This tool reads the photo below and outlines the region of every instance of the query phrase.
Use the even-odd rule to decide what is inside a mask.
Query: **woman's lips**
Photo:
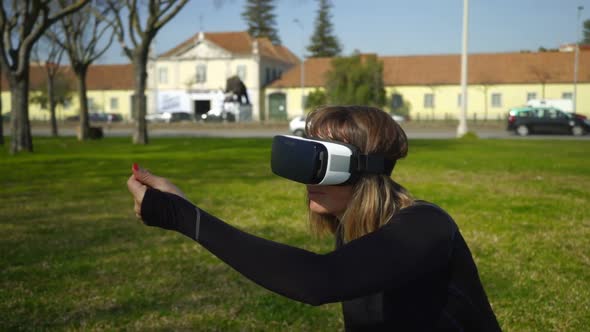
[[[325,194],[320,190],[312,190],[308,189],[308,196],[312,197],[313,196],[317,196]]]

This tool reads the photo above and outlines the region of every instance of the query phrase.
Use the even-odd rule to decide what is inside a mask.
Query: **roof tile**
[[[539,53],[511,53],[473,54],[469,56],[468,83],[473,84],[516,84],[539,83],[543,81],[547,83],[571,83],[573,79],[574,52],[541,52]],[[378,58],[384,63],[384,82],[386,86],[403,85],[433,85],[460,84],[460,55],[426,55],[424,56],[387,56]],[[326,74],[331,67],[331,58],[310,58],[305,61],[305,86],[312,87],[320,87],[325,85]],[[278,80],[272,83],[269,87],[295,87],[300,86],[300,64],[288,71]],[[578,82],[590,82],[590,51],[580,51]]]

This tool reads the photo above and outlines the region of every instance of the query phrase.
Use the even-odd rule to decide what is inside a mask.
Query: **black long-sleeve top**
[[[227,224],[178,196],[149,188],[144,197],[141,208],[142,218],[147,225],[178,231],[196,241],[230,266],[259,285],[292,299],[313,305],[335,302],[342,302],[346,331],[443,331],[499,331],[500,329],[481,283],[471,254],[457,226],[450,216],[437,206],[426,202],[419,202],[396,213],[386,225],[375,231],[345,244],[339,244],[335,250],[326,254],[318,254],[251,235]]]

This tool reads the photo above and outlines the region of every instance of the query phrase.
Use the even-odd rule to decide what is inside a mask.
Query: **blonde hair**
[[[386,113],[378,108],[363,106],[325,106],[312,111],[308,116],[306,122],[306,135],[310,137],[333,140],[354,145],[364,154],[379,154],[395,160],[405,157],[408,149],[407,138],[402,128]],[[352,184],[353,195],[340,221],[333,215],[319,214],[309,210],[309,218],[312,231],[317,234],[338,232],[344,242],[348,242],[374,231],[388,222],[395,213],[405,207],[413,204],[414,200],[408,192],[388,175],[364,174]]]

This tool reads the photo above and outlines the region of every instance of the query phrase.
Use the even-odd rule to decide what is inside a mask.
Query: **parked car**
[[[401,115],[396,114],[392,114],[392,117],[396,122],[401,123],[408,121],[409,121],[409,117]]]
[[[305,115],[299,115],[301,116],[297,116],[290,121],[289,124],[289,129],[292,134],[296,136],[303,137],[305,136],[305,119],[306,119]]]
[[[193,121],[193,117],[191,113],[185,112],[157,112],[159,113],[154,113],[146,115],[145,119],[149,122],[162,122],[166,123],[186,121]]]
[[[570,134],[576,136],[580,136],[590,131],[590,122],[586,116],[574,113],[567,113],[553,107],[532,107],[527,106],[510,109],[508,116],[507,130],[512,131],[521,136],[525,136],[535,133],[560,134]]]
[[[237,120],[236,119],[235,115],[231,112],[223,111],[213,109],[201,115],[201,120],[207,122],[234,122]]]
[[[107,121],[110,122],[119,122],[123,121],[123,118],[121,114],[117,113],[106,113],[107,117]]]
[[[108,121],[108,117],[107,113],[95,112],[91,113],[88,113],[88,118],[90,122],[106,122]],[[72,115],[74,116],[70,116],[66,117],[66,121],[79,121],[81,116],[77,115]]]

